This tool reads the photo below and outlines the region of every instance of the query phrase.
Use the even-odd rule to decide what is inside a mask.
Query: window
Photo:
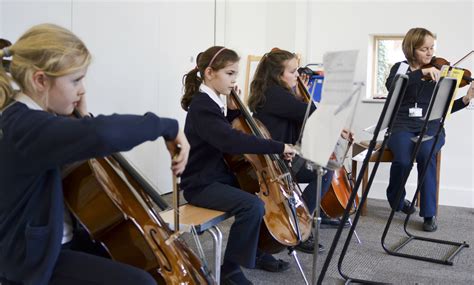
[[[372,90],[373,98],[382,98],[387,96],[388,92],[385,86],[386,79],[390,72],[391,67],[397,62],[405,60],[405,57],[402,50],[402,46],[403,36],[390,36],[376,35],[373,39],[373,67]]]

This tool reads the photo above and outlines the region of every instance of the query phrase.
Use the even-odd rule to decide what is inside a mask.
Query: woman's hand
[[[303,74],[298,77],[300,78],[302,83],[303,83],[304,87],[308,89],[310,87],[309,84],[310,76],[307,74]]]
[[[294,158],[296,154],[296,150],[293,145],[289,144],[285,144],[285,146],[283,154],[284,159],[290,161]]]
[[[470,103],[470,102],[474,97],[474,81],[472,81],[469,87],[467,94],[462,99],[464,104],[466,105]]]
[[[429,67],[431,68],[426,68],[421,70],[423,75],[425,76],[428,75],[430,76],[432,80],[437,81],[439,81],[440,75],[440,70],[439,70],[434,67]]]
[[[189,155],[190,147],[189,143],[183,131],[180,129],[175,139],[171,140],[165,142],[168,150],[170,153],[172,158],[172,162],[171,169],[174,175],[178,176],[181,175],[184,170],[188,160]]]

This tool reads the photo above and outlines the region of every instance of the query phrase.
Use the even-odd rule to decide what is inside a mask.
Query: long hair
[[[265,92],[270,86],[279,85],[291,92],[291,87],[286,84],[281,78],[284,72],[286,62],[296,57],[295,54],[285,50],[275,48],[271,51],[263,56],[258,65],[252,80],[250,87],[250,95],[248,101],[249,109],[254,112],[265,103],[266,99],[265,96]]]
[[[196,59],[196,67],[183,76],[184,94],[181,100],[181,106],[187,112],[193,96],[199,89],[199,85],[203,82],[204,73],[207,67],[213,68],[211,70],[217,71],[224,68],[228,65],[239,61],[240,59],[238,55],[235,51],[219,46],[214,46],[207,49],[206,51],[199,53]]]
[[[402,45],[402,49],[405,56],[409,64],[413,65],[416,61],[415,50],[423,45],[425,40],[426,36],[430,36],[435,38],[434,34],[428,30],[424,28],[413,28],[408,31],[403,40]]]
[[[21,36],[16,43],[5,49],[0,50],[0,60],[4,57],[12,56],[11,60],[9,74],[0,66],[0,109],[4,107],[14,94],[13,83],[16,83],[22,92],[29,93],[36,91],[33,82],[33,74],[38,71],[42,71],[49,77],[55,78],[73,73],[88,66],[91,61],[91,55],[84,43],[69,30],[53,24],[41,24],[32,27]]]

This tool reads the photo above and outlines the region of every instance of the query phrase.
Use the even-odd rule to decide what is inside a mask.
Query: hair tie
[[[226,49],[224,46],[223,48],[222,48],[217,52],[216,53],[212,58],[209,64],[208,63],[208,67],[212,67],[211,66],[213,62],[216,58],[222,51]]]
[[[10,49],[8,47],[4,47],[2,50],[3,52],[3,56],[6,57],[10,57],[12,55]]]
[[[201,76],[200,71],[197,65],[196,66],[194,69],[195,72],[196,70],[196,77],[199,79],[201,79]]]

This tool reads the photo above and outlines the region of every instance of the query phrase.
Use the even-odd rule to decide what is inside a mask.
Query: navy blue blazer
[[[181,185],[184,191],[192,191],[201,189],[215,182],[220,182],[226,184],[232,185],[236,182],[235,177],[229,169],[224,160],[223,153],[235,154],[243,154],[247,153],[258,154],[283,153],[284,149],[284,144],[276,141],[259,138],[253,135],[246,134],[238,130],[233,129],[230,122],[241,113],[237,110],[227,110],[227,118],[222,112],[219,106],[205,93],[198,92],[194,95],[187,114],[184,131],[191,147],[188,163],[181,179]]]
[[[301,127],[304,119],[307,107],[307,104],[300,100],[287,90],[279,85],[275,85],[268,88],[265,92],[265,97],[266,99],[263,105],[258,107],[254,113],[253,116],[262,122],[266,127],[270,133],[271,137],[276,140],[291,144],[295,144],[300,134]],[[310,115],[317,109],[313,101],[310,108]]]
[[[6,109],[0,117],[0,275],[10,280],[35,285],[48,284],[60,251],[63,232],[63,216],[64,208],[60,167],[66,164],[95,157],[101,157],[122,151],[126,151],[146,141],[154,140],[161,136],[168,140],[176,137],[178,129],[177,120],[160,118],[150,112],[142,116],[132,115],[117,115],[90,117],[78,119],[56,116],[47,112],[28,109],[23,103],[17,102]]]

